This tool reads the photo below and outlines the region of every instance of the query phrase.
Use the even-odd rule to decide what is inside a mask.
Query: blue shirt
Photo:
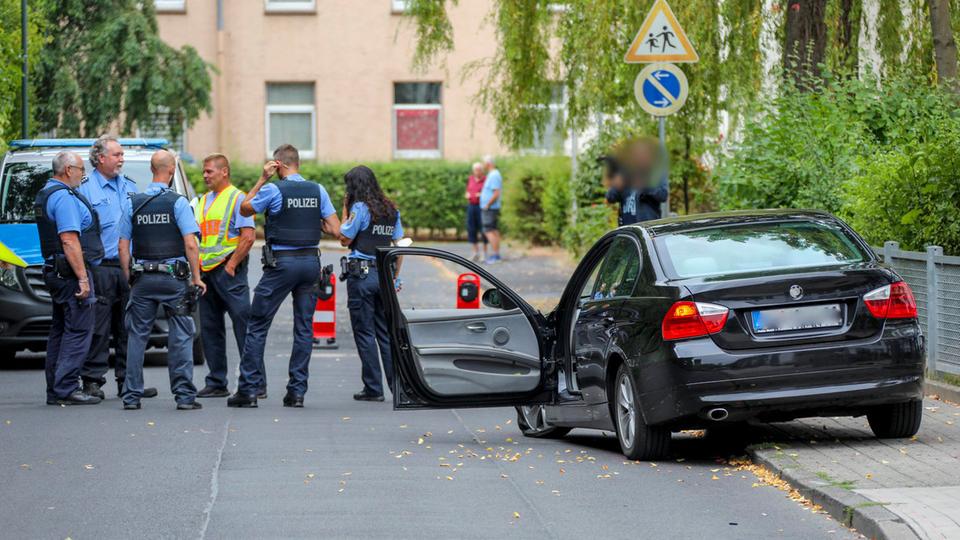
[[[182,236],[193,234],[199,235],[200,230],[195,218],[194,212],[186,198],[179,196],[174,205],[174,217]],[[130,240],[132,235],[132,220],[133,208],[131,199],[127,198],[124,205],[119,227],[119,237],[126,240]],[[167,191],[169,188],[158,183],[151,183],[143,192],[148,195],[154,195],[162,191]],[[159,262],[171,263],[178,260],[187,262],[185,257],[177,257]],[[143,262],[141,259],[134,262]]]
[[[274,216],[279,215],[282,210],[282,196],[277,186],[271,182],[263,186],[250,202],[255,212],[260,213],[266,212]],[[325,219],[331,215],[336,213],[328,194],[324,187],[318,184],[320,191],[321,197],[319,210],[321,219]],[[278,244],[271,244],[272,249],[276,251],[287,250],[304,249],[304,246],[293,246]],[[299,174],[293,174],[284,178],[285,180],[298,181],[307,181]]]
[[[233,215],[230,221],[228,232],[228,237],[235,237],[239,236],[241,228],[255,228],[255,221],[253,216],[245,217],[240,214],[240,207],[245,198],[245,194],[241,192],[238,196],[234,208]],[[206,203],[204,209],[204,214],[208,211],[216,199],[217,194],[210,192],[206,198]]]
[[[342,235],[350,239],[356,238],[357,234],[370,226],[371,216],[368,206],[362,202],[355,202],[350,209],[350,214],[346,221],[341,225],[340,231]],[[395,242],[403,237],[403,230],[399,211],[398,209],[394,232],[392,238]],[[375,255],[371,255],[365,254],[354,249],[348,256],[348,258],[369,260],[376,260]]]
[[[87,207],[80,201],[78,197],[65,190],[59,190],[51,195],[47,200],[46,213],[56,224],[58,234],[66,232],[80,232],[93,224],[93,217]],[[44,189],[54,186],[67,184],[52,178],[45,184]],[[99,264],[100,259],[89,261],[94,264]]]
[[[87,198],[99,216],[101,228],[101,238],[104,249],[104,259],[118,259],[118,243],[120,236],[118,227],[122,217],[123,209],[129,200],[129,194],[138,192],[136,184],[121,174],[113,179],[107,179],[95,168],[77,190]]]
[[[480,205],[482,209],[485,209],[492,198],[495,190],[500,190],[500,196],[490,205],[490,209],[500,209],[503,196],[502,191],[502,185],[503,181],[501,173],[498,169],[492,169],[487,176],[480,194]]]

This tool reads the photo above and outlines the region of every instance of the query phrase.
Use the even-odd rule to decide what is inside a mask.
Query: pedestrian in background
[[[390,337],[385,314],[385,302],[380,288],[379,272],[384,270],[377,268],[376,250],[402,238],[403,232],[399,211],[395,203],[384,194],[372,170],[363,165],[350,170],[344,177],[346,186],[343,213],[344,219],[340,228],[341,244],[350,247],[351,251],[347,258],[347,273],[348,305],[352,329],[361,362],[363,389],[352,397],[359,401],[384,401],[380,364],[382,360],[384,374],[392,392],[394,387],[394,365],[391,352]]]
[[[76,191],[84,175],[85,169],[82,158],[74,152],[64,151],[57,154],[52,163],[53,175],[37,195],[35,202],[35,215],[40,241],[41,252],[44,259],[43,278],[50,294],[53,307],[52,322],[47,345],[45,366],[46,384],[46,401],[48,405],[79,405],[100,403],[100,397],[86,394],[80,388],[80,372],[91,343],[95,320],[95,284],[88,268],[100,263],[104,251],[100,236],[100,224],[95,211],[89,201]]]
[[[169,326],[167,362],[171,389],[179,410],[193,410],[203,408],[195,401],[197,390],[193,383],[192,343],[196,330],[192,315],[193,302],[189,295],[191,284],[202,294],[207,289],[200,276],[198,236],[199,228],[187,198],[170,189],[176,170],[176,158],[167,150],[159,150],[152,155],[150,162],[152,182],[143,193],[134,195],[126,201],[119,225],[119,257],[125,279],[134,278],[125,320],[128,332],[127,370],[121,394],[124,410],[140,410],[143,393],[143,367],[145,350],[159,309],[165,310]]]
[[[467,229],[468,241],[472,246],[473,251],[472,260],[478,262],[487,258],[487,239],[482,230],[482,214],[480,204],[480,195],[486,177],[483,164],[476,161],[472,166],[472,173],[468,178],[465,196],[468,202],[467,207]],[[480,245],[482,241],[483,247],[483,256],[480,255]]]
[[[197,398],[228,397],[225,315],[229,314],[238,351],[242,353],[250,309],[250,297],[248,281],[248,254],[255,240],[254,217],[241,215],[240,208],[246,194],[231,184],[229,160],[223,154],[215,153],[204,158],[202,174],[209,191],[200,198],[195,208],[195,214],[201,231],[200,258],[203,280],[207,287],[207,293],[201,298],[199,311],[203,352],[209,370],[204,387],[198,392]]]
[[[89,160],[94,169],[78,190],[92,204],[100,219],[102,244],[104,248],[104,257],[99,266],[94,268],[97,295],[96,316],[93,341],[81,372],[85,392],[103,399],[105,395],[101,388],[105,384],[111,345],[114,351],[114,368],[118,394],[122,393],[127,353],[127,335],[124,316],[129,297],[130,288],[125,275],[125,269],[121,269],[118,252],[119,232],[122,210],[126,206],[129,196],[138,192],[137,184],[123,176],[124,150],[116,138],[105,135],[96,140],[90,150]],[[145,388],[143,394],[145,398],[156,397],[156,388]]]
[[[503,179],[495,164],[492,156],[485,156],[483,162],[487,175],[482,188],[479,199],[483,232],[490,245],[491,255],[485,259],[485,263],[493,264],[501,262],[500,249],[501,238],[499,228],[499,218],[502,200]]]
[[[668,197],[665,168],[665,153],[655,139],[646,137],[630,141],[622,145],[611,155],[599,158],[606,164],[604,183],[608,189],[605,197],[608,203],[618,204],[618,226],[628,225],[661,218],[661,205]]]

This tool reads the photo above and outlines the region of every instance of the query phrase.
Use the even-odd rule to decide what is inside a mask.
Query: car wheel
[[[867,415],[869,426],[877,438],[906,438],[911,437],[917,433],[921,424],[923,407],[920,400],[909,401],[909,402],[878,406],[872,409]]]
[[[518,415],[518,425],[524,436],[536,438],[562,438],[571,431],[571,428],[553,426],[546,421],[545,412],[545,407],[542,405],[533,405],[531,406],[520,406],[516,407]]]
[[[621,364],[617,374],[614,390],[614,398],[613,407],[617,436],[623,453],[628,459],[637,460],[659,459],[668,455],[671,436],[670,430],[663,427],[648,426],[643,419],[641,414],[636,386],[630,371],[626,364]]]
[[[204,364],[204,359],[202,347],[202,343],[200,339],[193,339],[193,363],[196,367]]]

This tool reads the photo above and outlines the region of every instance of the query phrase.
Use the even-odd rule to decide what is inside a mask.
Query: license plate
[[[841,327],[844,322],[840,304],[830,304],[828,305],[802,306],[791,308],[765,310],[752,312],[753,331],[757,334],[804,330],[810,330]]]

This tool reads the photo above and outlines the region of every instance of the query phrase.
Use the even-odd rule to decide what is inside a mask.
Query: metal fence
[[[927,339],[927,368],[932,374],[938,371],[960,375],[960,257],[944,255],[941,246],[928,246],[925,252],[902,251],[897,242],[887,241],[878,253],[886,263],[902,276],[912,289],[916,298],[920,323]]]

